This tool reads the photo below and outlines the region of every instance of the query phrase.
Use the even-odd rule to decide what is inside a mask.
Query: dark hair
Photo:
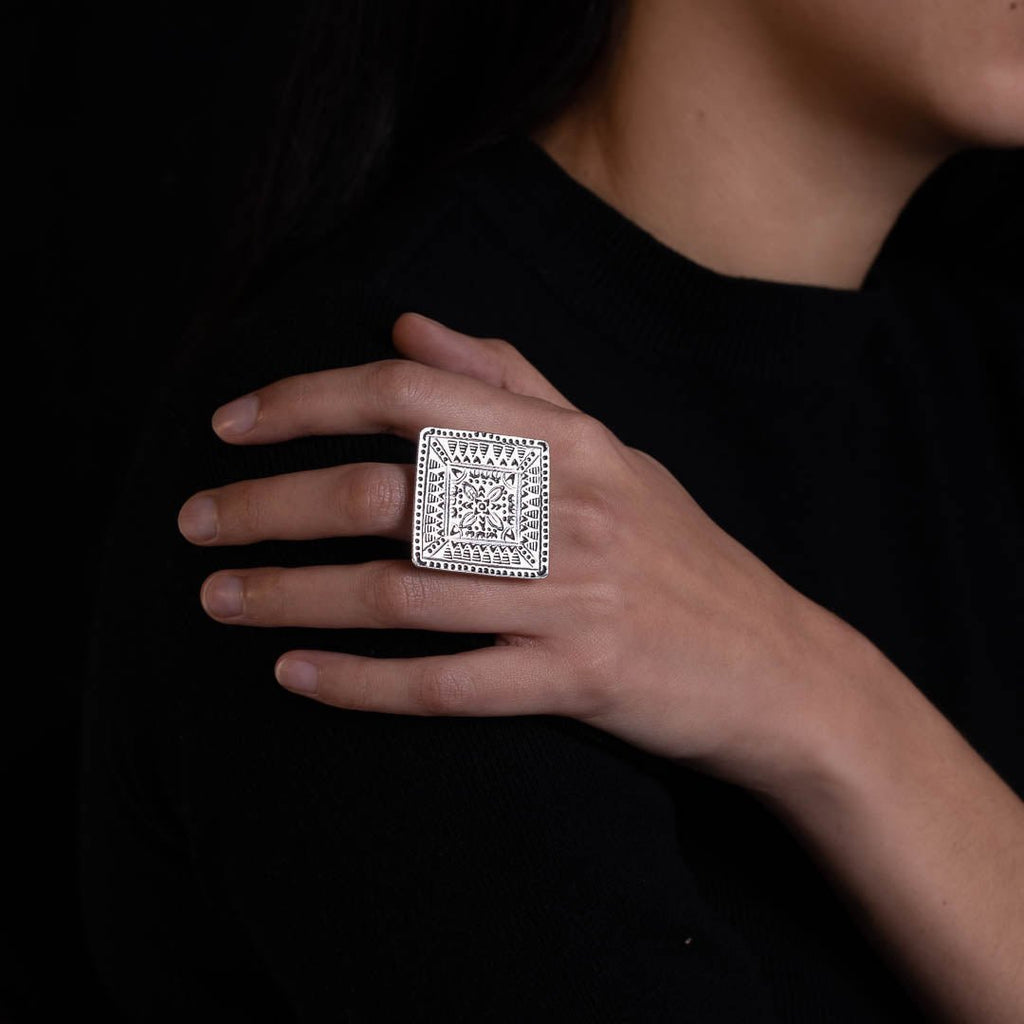
[[[272,84],[273,109],[261,115],[268,130],[247,170],[242,195],[234,210],[215,286],[215,304],[233,301],[258,279],[258,271],[274,267],[329,232],[337,232],[350,219],[413,174],[434,169],[489,141],[537,126],[562,108],[589,77],[606,51],[624,4],[620,0],[355,0],[307,0],[292,26],[280,25],[281,11],[276,10],[274,27],[257,23],[247,38],[264,52],[246,54],[242,62],[264,61],[267,38],[285,37],[288,54]]]

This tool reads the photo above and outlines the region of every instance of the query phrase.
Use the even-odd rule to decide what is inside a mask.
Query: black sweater
[[[415,309],[471,334],[508,338],[573,402],[666,464],[711,517],[794,586],[868,635],[939,707],[1018,792],[1024,783],[1019,731],[1024,577],[1019,411],[1022,389],[1020,311],[978,281],[948,280],[880,259],[858,292],[718,275],[662,245],[569,177],[531,141],[514,138],[479,151],[297,266],[217,339],[186,359],[152,418],[108,541],[85,729],[82,865],[90,939],[103,976],[132,1019],[371,1021],[908,1022],[919,1014],[814,862],[785,828],[744,791],[666,763],[579,722],[552,716],[474,719],[397,716],[332,709],[281,691],[271,673],[277,654],[300,645],[382,655],[437,653],[478,646],[489,638],[410,631],[261,630],[213,624],[198,607],[198,585],[216,567],[355,561],[408,555],[408,543],[364,538],[208,550],[192,548],[176,533],[176,510],[193,491],[234,480],[350,461],[412,461],[412,443],[388,436],[321,438],[248,449],[222,445],[208,427],[215,406],[286,374],[395,356],[388,332],[398,312]]]

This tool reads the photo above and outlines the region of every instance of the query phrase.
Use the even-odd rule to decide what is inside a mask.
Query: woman
[[[372,173],[330,185],[359,215],[282,277],[211,347],[191,353],[152,424],[112,535],[87,718],[83,841],[88,920],[100,969],[130,1015],[163,1019],[212,1011],[230,1019],[725,1021],[1017,1021],[1024,1013],[1024,819],[1016,685],[1024,664],[1012,638],[1022,610],[1020,467],[1011,426],[1020,390],[1011,331],[978,331],[973,288],[877,259],[899,211],[931,170],[964,146],[1024,143],[1024,11],[916,1],[858,4],[638,2],[556,14],[534,55],[558,51],[521,105],[501,104],[501,62],[448,158],[413,176],[414,151],[395,142],[391,182],[369,141],[410,122],[380,115],[408,87],[380,94],[363,156]],[[417,437],[424,426],[546,440],[550,450],[550,570],[539,580],[443,571],[410,563]],[[178,505],[185,543],[168,536],[166,517]],[[488,103],[508,116],[487,135]],[[477,516],[498,507],[480,488]]]

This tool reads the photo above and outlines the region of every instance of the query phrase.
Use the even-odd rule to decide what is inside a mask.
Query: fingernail
[[[212,419],[213,429],[219,434],[227,433],[233,435],[243,434],[252,429],[256,422],[259,409],[259,400],[257,395],[246,395],[227,404],[216,410]]]
[[[275,671],[276,680],[284,687],[292,691],[308,695],[315,694],[318,689],[319,674],[317,668],[312,664],[304,661],[293,659],[283,659],[276,664]]]
[[[179,512],[178,525],[180,531],[188,541],[199,543],[211,541],[217,536],[218,530],[216,504],[210,496],[198,496],[188,500]]]
[[[220,575],[211,579],[204,589],[202,595],[202,602],[207,612],[214,616],[225,618],[236,617],[242,614],[243,608],[243,590],[241,578],[228,575]]]

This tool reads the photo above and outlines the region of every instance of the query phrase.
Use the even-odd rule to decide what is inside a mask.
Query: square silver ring
[[[425,427],[419,433],[413,513],[412,561],[416,566],[459,572],[523,578],[544,578],[549,572],[549,447],[547,441],[480,431]]]

